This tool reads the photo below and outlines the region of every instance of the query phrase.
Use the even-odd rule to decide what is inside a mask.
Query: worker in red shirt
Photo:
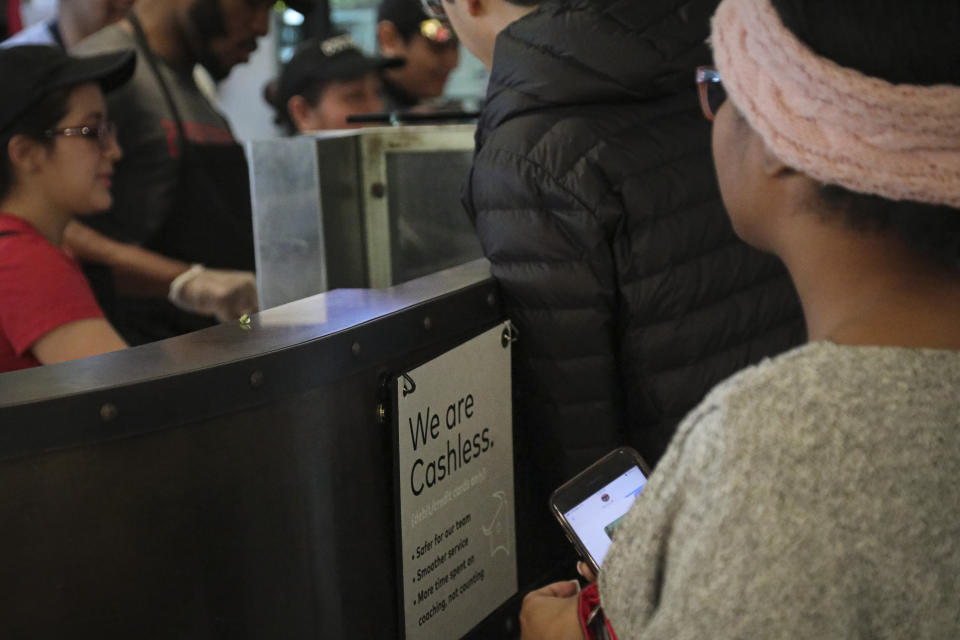
[[[25,46],[0,51],[0,74],[7,88],[0,99],[0,232],[0,373],[122,349],[127,345],[107,321],[75,260],[61,247],[66,226],[73,217],[108,209],[113,199],[110,190],[113,166],[122,154],[106,109],[104,93],[124,84],[134,72],[135,54],[129,52],[74,59],[55,47]]]

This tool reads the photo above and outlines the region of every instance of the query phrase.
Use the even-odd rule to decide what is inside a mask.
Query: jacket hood
[[[478,128],[478,134],[528,111],[581,104],[640,102],[654,99],[692,88],[695,66],[709,63],[711,56],[705,41],[709,33],[709,20],[720,0],[547,0],[535,11],[505,28],[497,37],[486,102]]]

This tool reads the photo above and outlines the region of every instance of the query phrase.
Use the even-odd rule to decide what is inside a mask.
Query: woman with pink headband
[[[738,374],[716,388],[684,421],[649,483],[619,527],[596,586],[580,591],[576,582],[552,584],[527,596],[521,618],[525,640],[599,637],[608,631],[620,638],[960,638],[960,334],[960,38],[960,3],[955,0],[723,0],[714,18],[712,40],[717,68],[698,71],[705,113],[714,123],[713,147],[721,191],[737,232],[748,242],[778,255],[786,263],[802,300],[810,343]],[[722,85],[728,99],[712,99]]]

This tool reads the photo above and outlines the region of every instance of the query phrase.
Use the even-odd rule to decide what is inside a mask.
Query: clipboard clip
[[[519,331],[511,321],[508,319],[501,335],[501,343],[503,348],[507,348],[511,344],[517,341],[519,337]]]
[[[416,389],[416,384],[412,378],[408,374],[404,373],[400,375],[402,375],[403,383],[402,392],[402,396],[405,397],[410,394],[414,393]]]

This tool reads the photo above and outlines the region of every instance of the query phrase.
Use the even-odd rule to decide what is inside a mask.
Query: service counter
[[[399,558],[395,425],[390,423],[391,379],[504,322],[498,291],[483,259],[395,286],[379,289],[341,289],[271,308],[253,316],[248,325],[236,322],[120,352],[0,376],[0,636],[40,638],[396,638],[402,636],[404,613],[398,584],[405,579]],[[473,637],[509,637],[509,602],[471,630]]]

